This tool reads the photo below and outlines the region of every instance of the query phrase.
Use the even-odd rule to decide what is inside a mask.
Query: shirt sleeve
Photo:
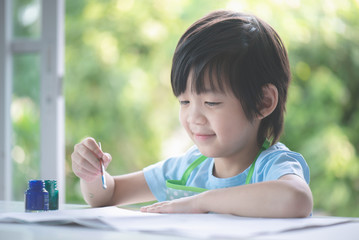
[[[289,151],[277,151],[270,154],[263,158],[259,167],[258,172],[258,181],[265,181],[276,180],[285,175],[294,174],[304,179],[309,185],[310,179],[309,167],[301,154],[295,152]]]
[[[164,201],[166,198],[166,189],[165,180],[163,172],[163,166],[165,163],[165,161],[161,161],[161,162],[151,165],[143,169],[144,175],[147,183],[151,191],[158,201]]]

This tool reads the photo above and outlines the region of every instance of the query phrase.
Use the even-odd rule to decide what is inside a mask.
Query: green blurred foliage
[[[293,150],[302,153],[311,168],[311,188],[314,196],[315,210],[338,216],[359,216],[359,93],[359,45],[358,0],[320,0],[316,1],[304,0],[287,1],[283,0],[262,1],[258,0],[245,1],[235,0],[108,0],[104,1],[86,0],[68,0],[66,4],[66,49],[65,58],[66,64],[65,89],[66,111],[66,201],[72,203],[84,203],[80,191],[78,178],[71,171],[71,155],[74,145],[89,135],[102,142],[103,150],[112,154],[113,160],[108,170],[112,174],[121,174],[138,170],[163,158],[163,153],[173,148],[183,148],[182,138],[176,135],[179,129],[177,100],[172,95],[170,84],[170,72],[172,55],[178,40],[190,24],[210,11],[224,8],[254,13],[271,24],[283,39],[289,53],[293,79],[289,91],[285,129],[281,141]],[[34,119],[18,124],[22,129]],[[174,141],[174,146],[167,145],[177,138],[180,143]],[[35,97],[29,97],[32,101],[37,102]]]

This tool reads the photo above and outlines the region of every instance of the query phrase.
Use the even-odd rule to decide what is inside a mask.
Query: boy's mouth
[[[215,134],[207,134],[197,133],[193,133],[194,138],[197,140],[202,141],[207,140],[215,136]]]

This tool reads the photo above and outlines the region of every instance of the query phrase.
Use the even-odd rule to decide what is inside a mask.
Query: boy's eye
[[[189,101],[185,100],[181,100],[179,101],[180,105],[185,105],[189,104]]]
[[[222,103],[220,102],[205,102],[206,105],[211,106],[216,106]]]

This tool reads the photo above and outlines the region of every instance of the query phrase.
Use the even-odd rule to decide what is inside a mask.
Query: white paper
[[[73,224],[77,224],[92,228],[111,229],[113,228],[109,225],[104,223],[99,219],[105,218],[114,217],[119,217],[123,218],[130,217],[138,217],[153,216],[157,214],[146,214],[136,211],[128,210],[112,206],[113,207],[93,208],[76,209],[68,210],[49,211],[41,212],[22,212],[0,213],[0,222],[17,223],[32,223],[52,225]]]
[[[286,231],[308,228],[328,226],[355,221],[359,221],[359,219],[343,218],[312,218],[290,219],[247,218],[230,215],[220,214],[167,214],[160,218],[156,217],[142,218],[136,218],[128,219],[124,222],[120,218],[114,217],[103,219],[105,223],[120,231],[124,230],[129,231],[137,231],[159,233],[190,237],[201,238],[243,238],[278,233]]]
[[[35,213],[26,213],[22,212],[4,213],[0,214],[0,222],[34,223],[41,224],[49,224],[56,225],[73,223],[93,228],[110,229],[120,231],[129,231],[176,235],[197,238],[240,238],[271,234],[308,228],[328,226],[353,222],[359,222],[359,218],[344,218],[334,217],[290,219],[247,218],[223,214],[154,214],[122,209],[117,207],[106,207],[102,208],[90,208],[74,210],[64,210]]]

